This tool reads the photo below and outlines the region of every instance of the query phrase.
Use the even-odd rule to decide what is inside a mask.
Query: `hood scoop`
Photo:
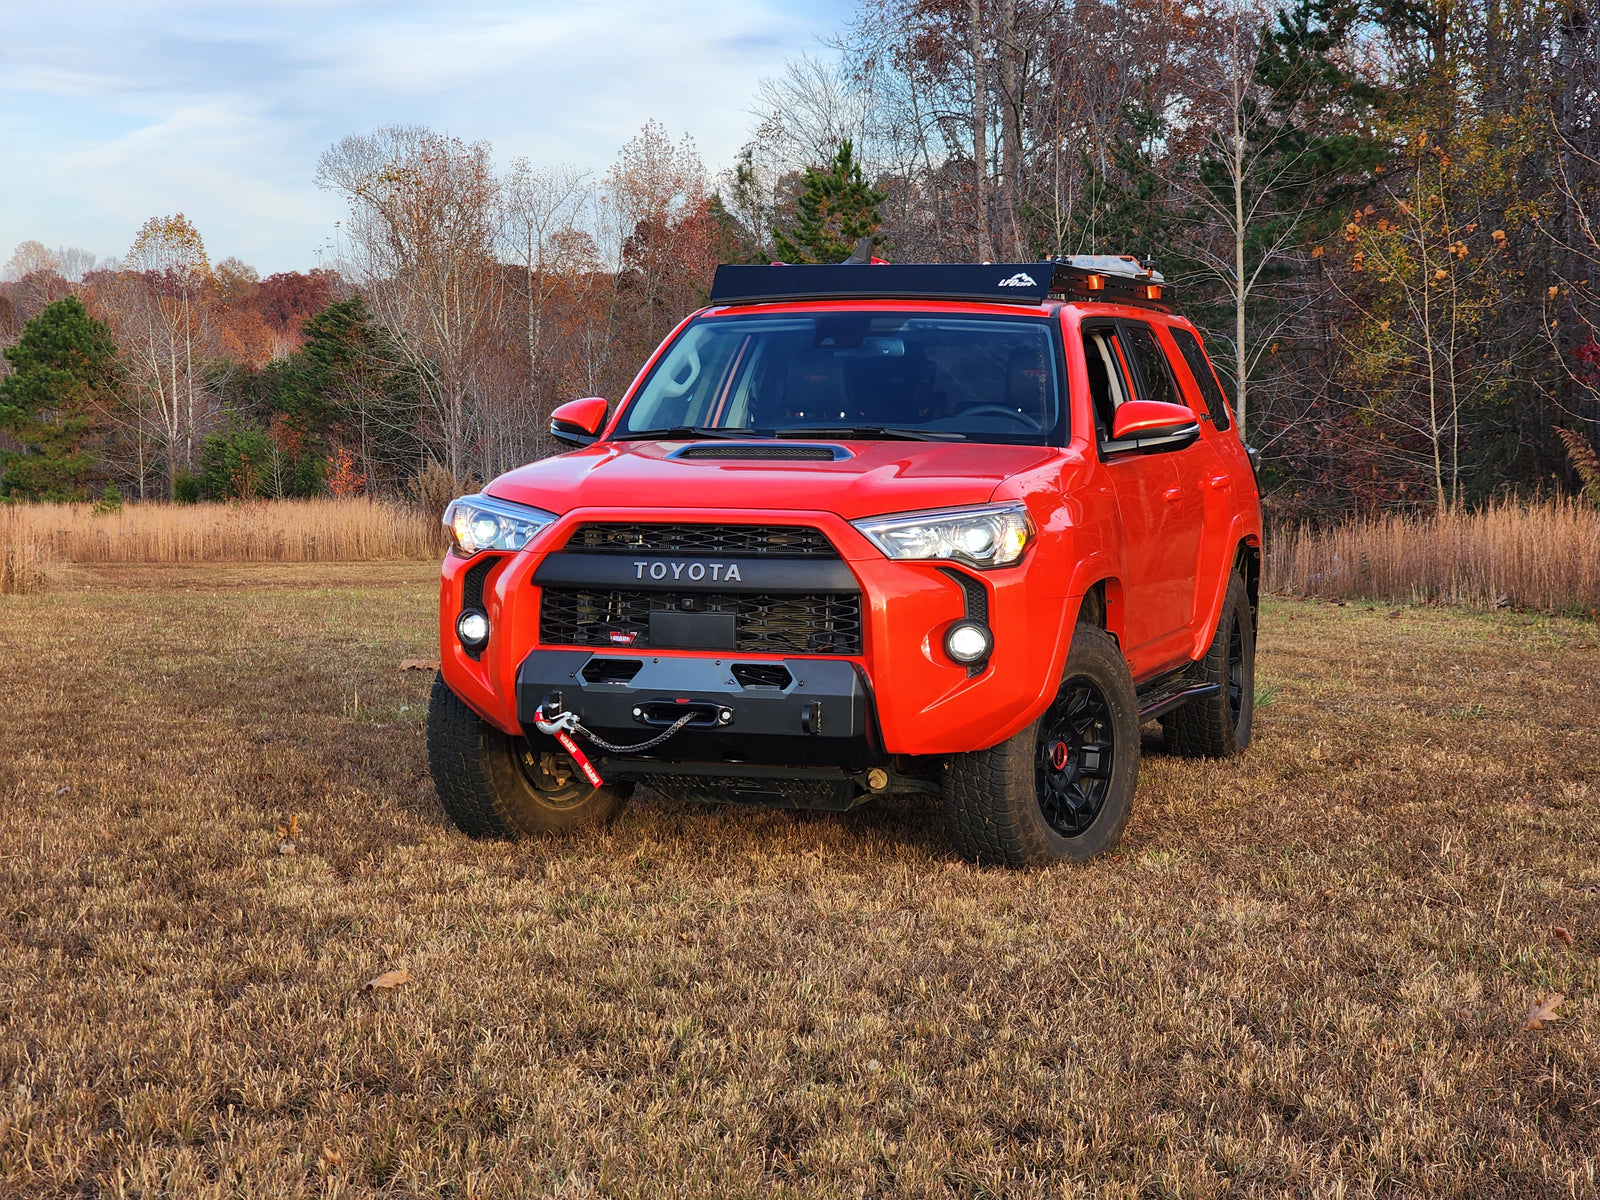
[[[667,458],[731,461],[840,461],[850,458],[851,454],[845,447],[825,444],[780,444],[762,443],[740,444],[718,443],[698,443],[688,445],[669,454]]]

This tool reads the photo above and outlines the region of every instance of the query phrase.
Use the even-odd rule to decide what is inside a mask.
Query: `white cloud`
[[[266,271],[310,267],[338,217],[337,204],[311,184],[316,157],[337,136],[391,122],[426,124],[467,139],[491,141],[501,162],[520,155],[604,171],[623,142],[653,117],[675,136],[691,133],[711,167],[728,164],[747,135],[755,81],[842,24],[852,0],[784,0],[666,5],[638,0],[446,4],[310,3],[159,4],[137,0],[120,4],[32,5],[8,18],[0,54],[0,251],[26,236],[120,254],[143,218],[183,210],[200,228],[214,257],[237,254]]]

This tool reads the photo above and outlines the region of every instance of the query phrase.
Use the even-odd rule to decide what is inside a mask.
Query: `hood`
[[[729,441],[606,442],[530,464],[497,477],[485,490],[497,498],[536,506],[560,515],[577,508],[789,509],[832,512],[847,520],[887,513],[985,503],[1004,479],[1047,461],[1056,451],[1051,447],[904,441]],[[823,461],[683,457],[684,452],[715,448],[720,451],[833,446],[837,460]]]

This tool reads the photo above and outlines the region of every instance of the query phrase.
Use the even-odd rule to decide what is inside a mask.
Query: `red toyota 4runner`
[[[441,672],[431,695],[427,747],[439,799],[461,830],[491,836],[565,830],[608,818],[638,782],[669,798],[844,809],[893,792],[938,795],[952,842],[969,859],[1024,867],[1087,858],[1116,845],[1130,815],[1144,721],[1160,718],[1168,747],[1195,757],[1238,754],[1250,742],[1261,520],[1252,463],[1192,324],[1169,311],[1161,277],[1132,260],[1104,256],[1020,264],[720,267],[708,307],[684,320],[651,358],[612,414],[603,398],[576,400],[555,411],[551,432],[576,450],[514,470],[450,506],[441,591]]]

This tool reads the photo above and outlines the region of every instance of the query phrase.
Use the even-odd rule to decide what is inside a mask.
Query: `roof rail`
[[[1049,298],[1114,302],[1168,310],[1167,287],[1162,276],[1130,257],[1080,256],[1027,263],[946,264],[722,265],[717,268],[709,299],[712,305],[746,304],[828,299],[944,299],[1034,306]]]

